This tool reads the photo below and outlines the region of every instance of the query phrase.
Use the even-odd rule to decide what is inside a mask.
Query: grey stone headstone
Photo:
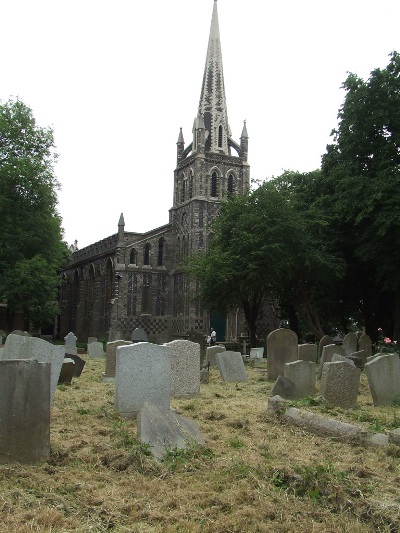
[[[127,346],[121,346],[117,348],[116,361],[115,390],[115,406],[120,415],[126,418],[135,418],[144,402],[148,402],[169,410],[170,404],[171,376],[171,348],[167,346],[161,346],[149,343],[138,343]]]
[[[118,340],[106,343],[106,367],[104,375],[103,381],[113,382],[115,378],[116,366],[116,354],[118,346],[127,346],[133,343],[130,341]]]
[[[349,333],[345,335],[343,342],[343,347],[345,354],[346,355],[350,355],[358,350],[358,338],[356,334],[352,333]]]
[[[0,464],[17,462],[28,464],[48,460],[50,453],[50,364],[39,362],[33,359],[27,360],[20,359],[16,360],[0,360]]]
[[[361,367],[362,365],[362,368],[367,361],[367,354],[364,350],[360,350],[353,353],[349,354],[348,355],[349,358],[358,359],[360,359],[362,363]],[[356,366],[358,366],[357,363]]]
[[[345,357],[345,353],[342,347],[335,344],[331,344],[329,345],[325,345],[322,350],[322,353],[320,358],[320,362],[318,374],[318,377],[321,378],[324,363],[331,362],[334,354],[338,354]]]
[[[361,371],[357,368],[349,363],[344,361],[330,362],[324,364],[321,378],[320,395],[330,403],[344,409],[348,409],[355,408],[357,403],[357,397],[359,389]]]
[[[334,354],[331,359],[331,362],[335,362],[342,361],[347,362],[352,365],[355,366],[355,364],[353,360],[348,357],[343,356],[339,354]]]
[[[65,353],[68,354],[73,355],[77,355],[77,349],[76,345],[77,339],[73,332],[70,332],[65,338],[64,336],[65,346]]]
[[[185,340],[174,340],[164,345],[171,348],[171,397],[185,397],[199,394],[200,390],[200,376],[199,372],[200,364],[200,344]]]
[[[204,368],[200,370],[200,383],[203,384],[209,384],[209,370],[208,368]]]
[[[105,357],[104,346],[102,342],[93,342],[89,344],[88,345],[88,354],[89,358],[94,359],[105,359]]]
[[[39,338],[33,337],[10,334],[7,338],[4,348],[0,353],[1,360],[16,359],[35,359],[40,362],[50,363],[50,404],[52,404],[58,381],[65,355],[64,350],[64,346],[57,346]]]
[[[207,347],[206,350],[205,364],[209,364],[211,368],[212,367],[216,367],[217,366],[216,359],[216,355],[219,353],[226,351],[226,350],[225,346],[219,345],[214,345],[216,346]]]
[[[96,337],[90,336],[89,338],[88,336],[87,345],[88,345],[94,342],[97,342],[98,340],[98,338]]]
[[[316,362],[298,360],[298,361],[285,364],[284,373],[284,377],[290,380],[293,384],[292,399],[299,399],[314,395],[316,386]]]
[[[364,370],[367,376],[374,406],[379,406],[390,405],[394,402],[400,400],[400,360],[398,354],[389,354],[385,355],[376,356],[364,366]]]
[[[258,347],[260,348],[251,348],[250,351],[250,359],[263,359],[264,349],[263,347]]]
[[[271,391],[271,397],[278,396],[285,399],[290,399],[293,397],[294,389],[294,384],[287,378],[281,375],[279,375],[276,380]]]
[[[141,407],[137,419],[137,434],[140,441],[149,445],[154,456],[159,459],[163,457],[168,450],[172,448],[185,449],[194,443],[204,445],[204,439],[196,423],[174,412],[153,404],[146,402]]]
[[[246,382],[248,378],[241,352],[225,351],[216,354],[216,362],[220,372],[221,377],[224,382],[230,382],[235,383],[242,382]]]
[[[13,330],[10,334],[23,336],[25,337],[29,337],[31,336],[27,331],[17,330]]]
[[[58,383],[71,383],[72,381],[73,375],[74,377],[75,364],[74,360],[70,358],[64,358],[64,362],[62,366],[59,378]]]
[[[300,360],[312,362],[316,363],[317,359],[317,352],[318,348],[316,344],[302,344],[298,345],[298,359]]]
[[[372,342],[370,337],[366,334],[362,334],[358,342],[358,349],[364,351],[366,354],[366,358],[367,358],[373,355],[372,352]]]
[[[318,345],[318,361],[319,361],[322,355],[323,348],[328,345],[335,344],[333,339],[331,336],[327,335],[326,335],[322,337]]]
[[[292,362],[298,360],[298,339],[296,333],[292,330],[281,328],[270,333],[267,338],[267,361],[268,379],[273,382],[280,375],[284,376],[284,367],[285,363]]]
[[[76,377],[80,377],[82,373],[84,367],[86,363],[82,358],[77,355],[71,354],[66,354],[65,358],[71,359],[75,362],[74,368],[74,372],[73,376]]]
[[[131,339],[133,343],[144,342],[148,342],[148,336],[146,332],[141,328],[135,328],[135,329],[132,333]]]

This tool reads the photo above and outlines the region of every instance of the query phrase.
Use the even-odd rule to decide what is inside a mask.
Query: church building
[[[196,288],[186,275],[181,263],[188,255],[206,248],[209,236],[207,228],[217,213],[221,202],[231,195],[244,193],[250,188],[250,168],[248,162],[248,133],[244,122],[239,142],[234,140],[229,126],[225,92],[217,6],[217,0],[214,1],[210,32],[203,80],[197,114],[194,120],[190,142],[186,145],[181,129],[178,136],[176,168],[174,172],[173,197],[168,224],[144,233],[126,231],[123,213],[119,219],[117,233],[73,253],[68,268],[63,272],[60,296],[62,309],[58,327],[60,339],[72,330],[81,341],[90,336],[112,340],[119,338],[130,339],[131,332],[138,327],[144,328],[152,342],[167,342],[176,338],[184,338],[195,332],[205,335],[212,325],[217,331],[219,341],[233,340],[247,333],[242,314],[239,309],[233,317],[210,315],[196,298]],[[276,315],[268,308],[260,318],[260,338],[277,326]]]

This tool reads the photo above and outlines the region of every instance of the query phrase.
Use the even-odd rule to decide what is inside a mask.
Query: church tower
[[[173,322],[178,330],[202,329],[207,332],[209,325],[203,315],[199,305],[191,299],[192,288],[188,287],[183,268],[179,266],[187,256],[208,247],[208,225],[218,212],[220,203],[235,194],[244,194],[250,187],[250,168],[247,161],[248,149],[248,137],[246,123],[244,123],[239,144],[233,140],[229,124],[224,82],[220,35],[218,19],[217,0],[214,0],[213,10],[205,65],[198,109],[193,125],[190,143],[185,147],[184,135],[181,128],[177,143],[177,164],[174,174],[174,183],[173,206],[170,210],[170,220],[175,243],[175,260],[176,266],[173,276]]]

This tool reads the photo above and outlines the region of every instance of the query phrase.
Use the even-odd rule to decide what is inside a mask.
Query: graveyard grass
[[[193,446],[186,451],[171,450],[161,463],[153,459],[146,446],[136,440],[136,421],[121,419],[114,409],[114,385],[100,382],[105,362],[88,359],[83,374],[70,385],[58,385],[51,416],[51,456],[47,462],[36,465],[0,465],[0,532],[101,532],[112,531],[124,533],[193,532],[395,532],[400,531],[400,448],[393,445],[367,449],[357,444],[345,444],[313,435],[284,423],[267,412],[267,402],[272,386],[266,379],[265,363],[247,367],[250,381],[241,384],[223,383],[216,368],[211,368],[209,385],[201,385],[201,394],[196,397],[172,400],[172,406],[181,414],[197,421],[206,439],[206,446]],[[328,406],[317,398],[293,402],[296,406],[355,423],[374,431],[383,431],[400,426],[400,411],[397,406],[373,408],[364,374],[357,409],[348,412]]]

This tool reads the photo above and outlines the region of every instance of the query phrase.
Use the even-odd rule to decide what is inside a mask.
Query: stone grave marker
[[[88,354],[89,358],[94,359],[105,359],[105,357],[104,346],[102,342],[93,342],[89,344],[88,345]]]
[[[199,394],[200,390],[200,345],[191,341],[179,339],[163,344],[171,348],[171,397],[187,397]]]
[[[65,357],[63,363],[58,381],[59,384],[64,383],[71,383],[74,375],[75,365],[74,359]]]
[[[343,341],[343,347],[345,354],[343,355],[350,355],[357,351],[358,349],[358,339],[356,334],[351,332],[347,334],[346,334]]]
[[[76,377],[80,377],[86,363],[80,356],[71,354],[67,354],[66,353],[65,358],[74,360],[75,365],[74,366],[74,372],[73,376]]]
[[[71,355],[77,355],[77,349],[76,345],[77,339],[73,332],[70,332],[65,338],[64,336],[65,346],[65,353]]]
[[[326,345],[323,347],[322,354],[320,358],[320,363],[318,373],[318,377],[321,378],[324,363],[333,361],[332,360],[332,358],[334,354],[338,354],[345,357],[345,353],[342,347],[335,344],[329,344],[331,345]]]
[[[281,396],[279,397],[286,399],[290,399],[293,397],[294,389],[294,384],[287,378],[281,375],[279,375],[276,380],[271,391],[271,397],[277,396]]]
[[[131,339],[133,343],[144,342],[148,342],[148,336],[146,332],[141,328],[135,328],[135,329],[132,333]]]
[[[302,344],[298,345],[298,359],[300,360],[312,362],[316,363],[317,359],[317,352],[318,348],[316,344]]]
[[[17,462],[28,464],[48,460],[50,452],[50,363],[43,363],[33,359],[11,359],[0,361],[0,464],[4,464]]]
[[[320,393],[323,398],[330,403],[341,408],[346,409],[355,408],[357,403],[357,397],[359,389],[361,371],[353,365],[344,361],[328,362],[324,364],[321,378]]]
[[[322,355],[323,348],[328,345],[335,344],[333,338],[330,336],[326,335],[324,336],[323,336],[318,345],[318,361],[319,361]]]
[[[15,335],[18,335],[26,337],[31,337],[31,336],[27,331],[17,330],[13,330],[11,333]]]
[[[355,364],[353,360],[345,356],[343,356],[339,354],[334,354],[331,359],[331,362],[335,362],[342,361],[347,362],[352,365],[355,366]]]
[[[384,355],[375,356],[372,360],[365,364],[364,368],[368,381],[374,405],[379,406],[390,405],[394,402],[400,400],[400,360],[398,354],[386,354]]]
[[[246,382],[248,378],[244,363],[243,358],[240,352],[224,351],[216,354],[216,363],[219,369],[221,377],[224,382],[230,382],[235,383],[242,382]]]
[[[284,369],[284,377],[291,381],[293,384],[292,399],[299,399],[314,395],[316,386],[316,362],[299,360],[290,363],[286,363]]]
[[[90,336],[89,338],[88,336],[87,345],[89,345],[90,344],[98,341],[98,338],[96,337]]]
[[[257,348],[250,348],[250,359],[262,359],[263,357],[264,351],[264,347],[259,347]]]
[[[216,355],[226,350],[225,346],[219,345],[214,345],[216,346],[211,346],[206,348],[206,352],[205,363],[207,365],[209,364],[210,367],[215,367],[217,366],[216,359]]]
[[[370,337],[366,334],[362,334],[358,342],[358,350],[363,351],[366,353],[366,358],[367,358],[373,355],[372,350],[372,342]]]
[[[209,369],[207,368],[202,368],[200,371],[200,383],[203,384],[209,384]]]
[[[170,406],[171,376],[171,348],[167,346],[161,346],[149,343],[138,343],[127,346],[121,346],[117,348],[116,359],[115,390],[115,406],[120,415],[126,418],[136,418],[139,411],[144,402],[148,402],[168,410]]]
[[[360,350],[355,352],[347,355],[350,357],[356,359],[360,359],[362,363],[362,368],[367,361],[367,352],[363,350]],[[357,364],[356,366],[358,366]]]
[[[119,346],[127,346],[132,344],[132,341],[116,340],[106,343],[106,365],[105,372],[102,379],[103,382],[109,382],[111,383],[115,381],[116,363],[116,351]]]
[[[280,328],[270,333],[267,338],[267,361],[268,379],[273,382],[280,375],[284,376],[284,365],[289,362],[292,362],[298,359],[298,339],[296,333],[290,329]]]
[[[5,334],[4,330],[0,330],[0,344],[3,344],[6,337],[6,332]]]

